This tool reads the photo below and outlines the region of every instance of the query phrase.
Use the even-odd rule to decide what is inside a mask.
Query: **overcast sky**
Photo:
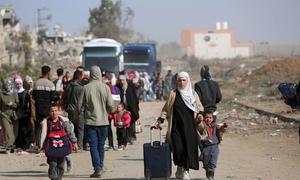
[[[300,44],[300,0],[123,0],[122,2],[133,9],[135,16],[132,23],[134,29],[144,34],[148,38],[161,42],[169,42],[173,41],[180,42],[180,32],[184,29],[214,29],[216,21],[227,21],[230,27],[236,31],[237,40],[241,42],[246,42],[250,41],[255,43],[268,40],[271,44],[294,43]],[[56,24],[60,24],[66,32],[77,33],[85,27],[88,27],[89,9],[99,6],[101,0],[0,0],[0,4],[9,4],[14,6],[16,13],[21,19],[21,25],[28,24],[32,27],[36,26],[37,22],[37,9],[45,6],[48,10],[43,11],[43,15],[52,14],[52,20],[48,24],[51,29]]]

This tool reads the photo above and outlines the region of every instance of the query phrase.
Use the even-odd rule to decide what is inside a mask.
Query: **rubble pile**
[[[49,65],[55,69],[59,67],[61,67],[65,69],[73,69],[81,63],[79,61],[80,53],[82,50],[82,43],[69,42],[68,43],[64,43],[52,44],[53,43],[48,44],[44,44],[44,47],[39,49],[35,51],[33,55],[36,63],[44,64],[48,64]]]
[[[228,124],[228,133],[238,134],[242,135],[247,136],[259,133],[265,133],[271,136],[280,136],[281,129],[293,129],[298,127],[298,125],[294,123],[287,123],[279,120],[278,118],[261,115],[255,112],[254,110],[245,108],[235,104],[231,103],[221,103],[218,108],[219,114],[217,117],[217,123],[224,122]]]
[[[251,75],[249,75],[248,79],[253,80],[259,80],[268,78],[272,78],[273,80],[277,82],[282,81],[293,81],[292,77],[299,77],[300,73],[299,71],[300,67],[300,58],[296,58],[290,59],[284,58],[279,60],[270,62],[264,65],[260,68],[256,70],[255,69]]]

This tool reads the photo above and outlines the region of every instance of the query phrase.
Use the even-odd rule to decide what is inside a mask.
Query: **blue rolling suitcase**
[[[171,175],[172,165],[171,156],[170,145],[167,143],[162,143],[162,132],[161,134],[162,129],[160,127],[160,141],[154,141],[153,143],[153,130],[154,129],[153,125],[150,129],[150,143],[145,143],[143,146],[144,166],[144,174],[145,178],[149,180],[152,178],[163,178],[168,179]]]

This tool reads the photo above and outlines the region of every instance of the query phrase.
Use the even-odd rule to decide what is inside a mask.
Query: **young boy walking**
[[[208,137],[204,140],[200,140],[200,149],[203,156],[203,168],[204,168],[206,172],[206,176],[209,180],[213,180],[214,178],[215,168],[216,168],[219,152],[219,146],[218,148],[219,141],[217,135],[217,127],[216,123],[213,122],[213,114],[209,112],[205,112],[204,115],[204,125],[206,132],[207,130]]]
[[[43,120],[41,124],[42,127],[41,142],[44,146],[45,153],[47,157],[47,162],[49,165],[48,174],[50,179],[57,180],[61,180],[63,176],[64,172],[65,157],[72,153],[72,147],[71,142],[74,146],[75,153],[78,149],[76,137],[69,123],[65,122],[63,119],[64,117],[59,116],[59,110],[57,105],[51,106],[49,114],[50,116]]]

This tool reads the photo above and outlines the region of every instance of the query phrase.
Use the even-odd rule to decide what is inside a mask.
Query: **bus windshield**
[[[150,53],[149,55],[148,51],[135,51],[125,50],[124,53],[124,63],[145,63],[145,65],[149,65],[150,61]]]
[[[119,72],[119,65],[117,57],[87,57],[86,55],[85,60],[85,67],[90,70],[93,65],[98,65],[101,69],[102,71],[106,71]]]
[[[88,57],[115,57],[116,55],[117,50],[116,47],[86,47],[84,48],[85,56]]]

